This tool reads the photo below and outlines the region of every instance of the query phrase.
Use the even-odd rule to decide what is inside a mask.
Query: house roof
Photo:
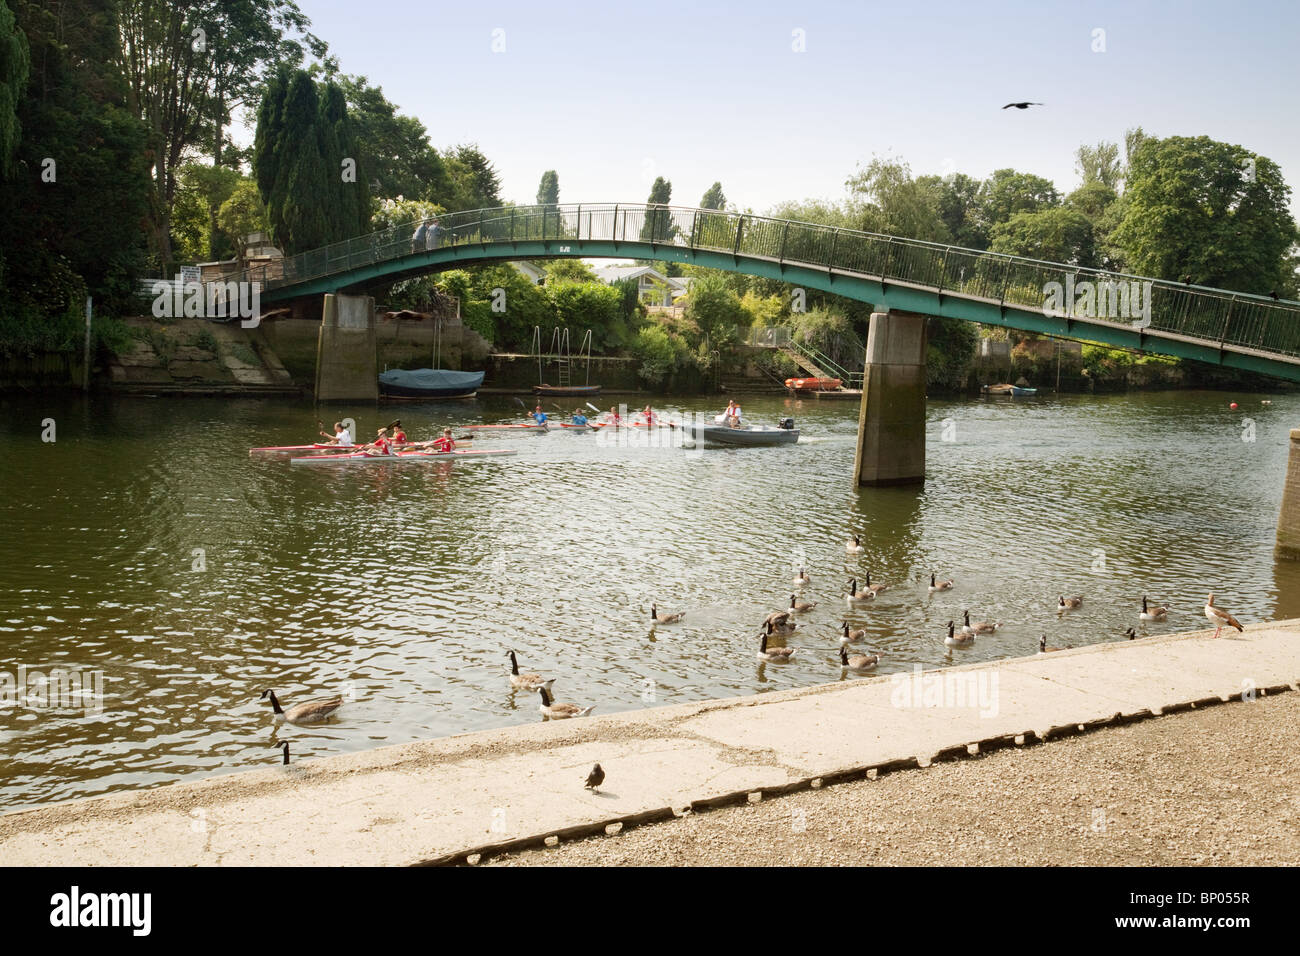
[[[685,290],[688,284],[680,279],[666,276],[652,267],[633,264],[615,264],[597,267],[593,270],[598,278],[607,284],[612,284],[625,279],[647,277],[667,285],[671,288]]]

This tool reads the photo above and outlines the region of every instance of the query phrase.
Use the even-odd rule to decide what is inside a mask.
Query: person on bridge
[[[439,222],[436,218],[431,221],[428,227],[426,248],[431,251],[438,248],[442,230]]]
[[[428,229],[429,228],[427,222],[422,220],[417,227],[411,239],[411,249],[412,253],[418,252],[425,248],[427,239]]]

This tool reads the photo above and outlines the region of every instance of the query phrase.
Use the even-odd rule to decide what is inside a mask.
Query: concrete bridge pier
[[[912,313],[885,312],[872,314],[866,348],[863,389],[855,470],[857,485],[886,486],[924,483],[925,473],[926,375],[926,317]]]
[[[1275,556],[1280,559],[1300,561],[1300,429],[1291,429],[1290,434],[1288,467],[1276,535]]]
[[[373,297],[326,293],[318,343],[315,390],[315,397],[318,402],[378,400],[377,343]]]

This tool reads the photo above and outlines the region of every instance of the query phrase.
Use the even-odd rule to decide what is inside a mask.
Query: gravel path
[[[485,861],[484,865],[528,866],[545,865],[1139,865],[1300,865],[1300,693],[1291,693],[1167,716],[1034,746],[996,751],[989,755],[704,813],[660,824]],[[617,768],[607,768],[610,782],[617,784]]]

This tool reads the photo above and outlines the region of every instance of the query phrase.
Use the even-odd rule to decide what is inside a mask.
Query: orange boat
[[[833,391],[839,389],[842,383],[840,379],[834,378],[788,378],[785,382],[786,387],[797,391]]]

